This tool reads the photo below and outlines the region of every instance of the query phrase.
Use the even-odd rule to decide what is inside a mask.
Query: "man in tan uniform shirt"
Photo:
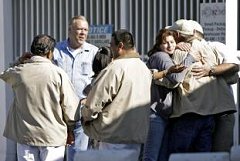
[[[73,129],[75,121],[79,120],[79,99],[75,93],[72,85],[66,73],[60,68],[51,63],[52,54],[55,44],[55,40],[51,37],[47,35],[39,35],[34,38],[31,47],[32,57],[23,64],[11,67],[1,73],[0,78],[10,85],[11,85],[14,93],[14,100],[9,112],[5,127],[4,136],[17,142],[17,153],[18,161],[43,160],[48,161],[46,160],[63,161],[65,148],[67,138],[67,130]]]

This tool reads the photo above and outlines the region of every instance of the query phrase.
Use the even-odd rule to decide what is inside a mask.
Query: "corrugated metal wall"
[[[185,18],[199,21],[199,15],[200,3],[205,2],[205,3],[212,2],[225,2],[225,0],[13,0],[13,19],[14,29],[13,33],[14,37],[14,56],[17,57],[25,51],[29,50],[31,42],[34,36],[41,33],[45,33],[53,36],[58,41],[65,39],[67,36],[67,31],[68,21],[72,16],[79,15],[85,15],[89,21],[89,24],[97,25],[98,24],[114,24],[114,30],[121,28],[126,28],[134,34],[138,51],[142,54],[146,54],[153,44],[154,39],[156,34],[159,29],[171,24],[176,20],[180,18]]]

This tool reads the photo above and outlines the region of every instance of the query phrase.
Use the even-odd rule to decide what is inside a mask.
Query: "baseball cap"
[[[174,30],[178,31],[176,30],[180,30],[184,22],[189,21],[185,19],[180,19],[176,21],[175,21],[172,26],[170,26],[164,27],[167,29]]]
[[[190,21],[191,24],[192,22],[193,28],[194,29],[203,34],[204,34],[202,26],[196,21],[192,20],[188,20]]]
[[[196,30],[201,33],[203,34],[203,29],[201,25],[197,22],[193,20],[180,19],[180,20],[175,21],[173,25],[167,28],[171,30],[175,30],[183,34],[188,35],[192,35],[194,34],[194,30]]]

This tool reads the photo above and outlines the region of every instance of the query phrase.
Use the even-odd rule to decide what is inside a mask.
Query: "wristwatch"
[[[212,65],[208,74],[210,76],[214,76],[215,72],[215,67],[213,66]]]

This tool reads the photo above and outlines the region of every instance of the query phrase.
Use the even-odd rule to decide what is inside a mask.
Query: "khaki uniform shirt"
[[[84,132],[89,136],[94,139],[110,143],[144,143],[147,135],[149,122],[150,100],[150,89],[152,80],[150,71],[144,63],[140,59],[137,53],[131,53],[130,55],[121,57],[116,59],[111,63],[98,75],[94,84],[87,98],[86,106],[82,108],[82,114],[83,120],[88,122],[83,124]]]
[[[229,86],[223,77],[217,77],[211,76],[198,79],[193,76],[190,69],[194,66],[200,65],[204,65],[198,62],[192,65],[189,69],[189,71],[186,75],[183,82],[179,86],[175,91],[174,95],[173,106],[173,112],[171,117],[178,117],[184,114],[189,113],[194,113],[202,115],[207,115],[227,113],[231,113],[236,111],[234,100],[231,90]],[[213,48],[206,44],[202,43],[198,40],[194,40],[192,43],[192,47],[193,51],[199,51],[204,60],[209,66],[221,64],[223,61],[223,57],[216,52]],[[174,54],[177,57],[182,57],[183,55]],[[183,58],[173,58],[176,60],[180,60]]]
[[[66,144],[67,134],[67,127],[74,125],[74,121],[79,120],[78,107],[79,99],[74,92],[73,87],[65,72],[61,69],[53,64],[50,60],[39,56],[33,56],[29,62],[30,63],[21,64],[12,68],[10,68],[3,72],[0,76],[5,82],[11,85],[14,93],[14,100],[9,112],[5,127],[4,136],[19,143],[35,146],[61,146]]]

